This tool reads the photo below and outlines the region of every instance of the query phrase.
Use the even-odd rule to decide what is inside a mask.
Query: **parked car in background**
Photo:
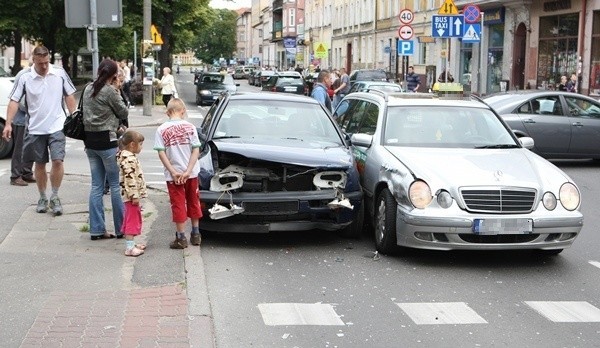
[[[0,134],[3,132],[6,121],[6,113],[9,100],[9,95],[12,90],[14,82],[14,78],[11,74],[0,67]],[[12,138],[8,141],[1,137],[0,138],[0,158],[4,158],[10,155],[12,151],[13,147],[13,142]]]
[[[348,94],[337,107],[334,114],[353,146],[363,189],[366,215],[374,229],[376,249],[384,254],[403,250],[397,246],[439,250],[486,250],[535,249],[545,254],[558,254],[574,242],[583,226],[583,214],[579,211],[581,200],[579,188],[568,175],[551,163],[529,150],[535,142],[529,137],[517,138],[499,116],[487,105],[481,101],[448,100],[428,94],[400,93],[389,94],[384,92],[373,91]]]
[[[378,81],[356,81],[352,86],[348,93],[351,93],[360,91],[379,90],[389,92],[403,92],[402,87],[398,84],[390,82]]]
[[[273,77],[276,73],[276,72],[269,70],[264,70],[260,72],[259,78],[256,84],[257,86],[262,88],[267,82],[272,75]]]
[[[255,85],[255,81],[259,75],[259,74],[261,71],[260,69],[256,69],[249,73],[248,76],[248,84],[251,85]]]
[[[274,88],[277,82],[280,78],[295,79],[299,81],[304,85],[304,81],[300,73],[293,71],[289,72],[283,72],[277,73],[269,77],[269,78],[266,82],[262,84],[261,89],[265,91],[273,91]]]
[[[200,165],[201,198],[204,216],[200,223],[200,228],[207,231],[264,233],[277,230],[294,231],[317,229],[339,232],[348,236],[357,236],[361,233],[363,220],[362,195],[358,174],[351,151],[340,130],[322,106],[315,100],[305,96],[287,95],[271,93],[249,93],[235,95],[223,94],[209,110],[198,132],[202,143]]]
[[[226,91],[234,95],[237,90],[238,83],[236,84],[230,74],[225,74],[218,72],[206,72],[201,75],[196,87],[196,104],[198,105],[211,104],[218,98],[220,94]]]
[[[233,75],[234,80],[235,79],[247,79],[250,73],[254,72],[254,67],[246,66],[239,66],[235,68]]]
[[[303,79],[300,79],[289,77],[282,76],[277,79],[275,85],[270,89],[274,92],[289,93],[302,95],[306,95],[306,87]]]
[[[357,81],[383,81],[387,82],[388,78],[387,74],[384,70],[378,69],[360,69],[356,70],[353,70],[350,75],[349,78],[351,86]]]
[[[592,98],[574,93],[555,91],[510,91],[489,96],[484,99],[494,110],[501,115],[518,137],[528,136],[535,140],[533,151],[546,158],[587,158],[600,159],[600,102]]]

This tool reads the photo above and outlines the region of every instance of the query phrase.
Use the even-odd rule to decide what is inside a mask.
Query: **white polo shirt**
[[[63,109],[63,97],[71,95],[75,93],[76,89],[68,75],[62,68],[50,65],[48,73],[45,77],[38,74],[32,66],[29,72],[23,74],[14,87],[10,97],[14,101],[18,102],[23,94],[24,88],[27,107],[27,111],[29,115],[29,123],[28,130],[30,134],[41,135],[54,133],[63,129],[64,122],[66,117],[66,109]]]

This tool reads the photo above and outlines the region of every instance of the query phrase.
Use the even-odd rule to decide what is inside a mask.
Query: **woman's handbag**
[[[63,132],[67,137],[80,140],[85,140],[85,133],[83,119],[83,108],[82,110],[83,92],[79,101],[78,107],[72,114],[67,116],[63,128]]]

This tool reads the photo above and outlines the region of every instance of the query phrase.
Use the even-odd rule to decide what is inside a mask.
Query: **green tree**
[[[223,9],[209,9],[208,14],[209,23],[197,33],[196,39],[194,42],[195,52],[195,56],[208,64],[212,64],[213,61],[222,58],[228,59],[232,57],[233,53],[236,49],[236,23],[238,16],[235,11]]]

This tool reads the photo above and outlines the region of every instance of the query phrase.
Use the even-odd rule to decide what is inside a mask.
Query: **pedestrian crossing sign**
[[[466,24],[463,35],[462,40],[463,43],[479,43],[481,38],[481,24],[477,23],[473,24]]]
[[[316,58],[326,58],[328,55],[327,47],[325,43],[321,42],[316,42],[314,45],[314,54]]]

